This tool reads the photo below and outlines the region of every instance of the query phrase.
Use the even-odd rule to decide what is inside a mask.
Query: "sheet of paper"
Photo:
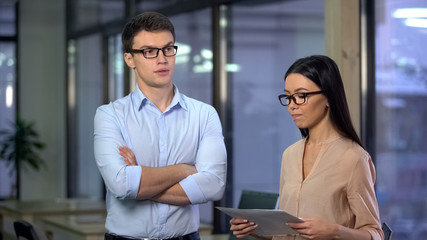
[[[215,207],[233,218],[239,218],[246,219],[257,224],[258,226],[255,231],[255,234],[262,236],[282,235],[289,234],[296,234],[298,233],[285,224],[288,222],[303,222],[302,220],[281,210],[250,209],[242,209],[219,207]]]

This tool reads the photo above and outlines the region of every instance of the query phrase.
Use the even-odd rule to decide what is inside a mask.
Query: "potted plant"
[[[16,175],[16,196],[19,200],[20,194],[19,188],[20,184],[20,170],[21,168],[25,170],[29,167],[38,171],[42,166],[46,166],[44,161],[39,155],[39,151],[45,148],[45,144],[39,140],[39,136],[34,127],[35,123],[24,120],[17,116],[15,122],[12,122],[12,126],[9,130],[0,130],[0,159],[6,161],[9,166],[12,164],[15,167],[9,172],[12,176],[14,168]]]

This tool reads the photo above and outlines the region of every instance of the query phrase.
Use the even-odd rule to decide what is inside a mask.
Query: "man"
[[[226,155],[221,126],[217,112],[211,106],[190,98],[180,93],[172,81],[174,71],[176,50],[174,27],[168,18],[158,13],[147,12],[134,17],[125,27],[122,34],[125,62],[134,71],[137,81],[137,89],[125,97],[98,108],[95,116],[94,145],[96,162],[107,188],[106,200],[108,215],[106,221],[106,239],[174,239],[187,240],[200,239],[198,234],[199,220],[199,211],[198,204],[221,199],[225,188],[226,174]]]

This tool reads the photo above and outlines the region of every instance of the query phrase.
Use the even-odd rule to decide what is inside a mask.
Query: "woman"
[[[341,77],[336,63],[328,57],[316,55],[297,60],[288,70],[285,76],[285,93],[279,96],[280,103],[287,108],[295,123],[302,133],[303,139],[293,144],[284,151],[282,158],[282,162],[279,197],[279,208],[302,219],[304,223],[287,223],[298,233],[297,235],[273,236],[273,240],[286,239],[337,239],[356,240],[383,239],[383,233],[380,226],[379,212],[374,190],[375,170],[370,156],[363,148],[351,122],[350,116]],[[231,219],[230,223],[233,234],[240,238],[253,234],[256,224],[243,219]],[[268,239],[272,237],[262,237]]]

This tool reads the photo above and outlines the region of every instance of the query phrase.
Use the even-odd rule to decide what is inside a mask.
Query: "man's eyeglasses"
[[[319,94],[323,93],[323,91],[316,91],[314,92],[309,92],[295,93],[291,95],[283,94],[279,95],[278,98],[281,104],[281,105],[286,106],[290,105],[292,100],[293,100],[296,105],[301,105],[306,103],[308,95]]]
[[[178,46],[165,46],[167,47],[159,48],[154,48],[136,49],[132,49],[128,52],[133,53],[142,53],[145,58],[148,59],[152,59],[158,57],[159,52],[160,50],[162,51],[164,56],[167,57],[171,57],[176,55]]]

